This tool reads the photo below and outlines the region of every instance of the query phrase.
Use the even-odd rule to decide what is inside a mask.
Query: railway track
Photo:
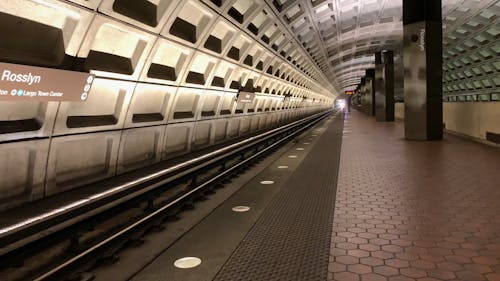
[[[25,221],[0,229],[0,280],[89,280],[93,277],[89,273],[94,266],[114,262],[118,257],[119,251],[125,247],[138,246],[149,232],[160,230],[170,221],[178,219],[178,214],[184,210],[193,208],[197,201],[204,200],[230,180],[283,144],[329,115],[331,111],[316,114],[306,118],[254,136],[224,146],[140,178],[136,178],[88,198],[77,201],[66,208],[60,208]]]

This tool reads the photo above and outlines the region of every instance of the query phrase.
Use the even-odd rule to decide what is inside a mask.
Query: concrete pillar
[[[403,12],[404,46],[403,50],[404,64],[405,127],[405,138],[411,140],[441,140],[443,136],[442,97],[442,29],[441,0],[403,0]]]
[[[366,71],[365,86],[366,104],[365,113],[370,116],[374,116],[375,114],[375,102],[376,104],[375,97],[375,78],[375,69],[367,69]]]
[[[366,112],[365,108],[367,103],[365,95],[366,95],[366,77],[362,77],[361,79],[360,86],[360,106],[361,104],[360,110],[365,113]]]
[[[383,122],[390,121],[394,121],[394,66],[393,51],[387,51],[383,53],[379,52],[375,53],[375,95],[376,107],[375,111],[376,117],[376,121]]]

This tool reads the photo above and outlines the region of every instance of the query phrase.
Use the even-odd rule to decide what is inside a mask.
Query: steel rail
[[[11,225],[0,228],[0,256],[14,249],[14,246],[18,248],[23,245],[3,245],[2,241],[7,237],[54,218],[63,214],[82,207],[137,186],[159,178],[166,175],[175,173],[187,168],[192,167],[199,163],[206,163],[207,160],[222,156],[227,152],[246,145],[276,133],[298,125],[313,119],[326,112],[321,112],[316,114],[280,127],[246,139],[241,141],[202,155],[189,160],[133,180],[111,188],[103,192],[92,195],[86,198],[82,198],[76,201],[27,219]],[[7,252],[3,247],[10,246]],[[149,191],[148,189],[143,189],[144,192]],[[43,233],[38,233],[38,235],[43,235]]]
[[[204,182],[177,198],[171,201],[142,218],[98,243],[87,249],[81,253],[71,258],[36,278],[35,281],[49,280],[53,280],[67,273],[70,268],[79,262],[90,256],[96,256],[93,254],[105,248],[115,241],[122,238],[146,224],[162,214],[169,209],[177,205],[191,196],[222,178],[233,172],[237,169],[279,145],[312,126],[330,114],[322,112],[321,114],[310,116],[315,118],[308,118],[309,123],[272,144],[248,158],[241,161],[229,168]]]

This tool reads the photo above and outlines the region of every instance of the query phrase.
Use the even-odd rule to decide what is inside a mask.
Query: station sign
[[[255,93],[250,92],[240,91],[238,94],[237,102],[240,103],[251,103],[254,101],[255,97]]]
[[[91,88],[96,76],[92,74],[80,72],[22,65],[6,63],[0,63],[0,101],[62,101],[81,102],[87,99]]]

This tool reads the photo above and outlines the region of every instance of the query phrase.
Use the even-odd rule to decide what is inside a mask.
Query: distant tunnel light
[[[340,99],[336,101],[335,106],[337,109],[342,110],[344,109],[346,105],[346,101],[344,99]]]

